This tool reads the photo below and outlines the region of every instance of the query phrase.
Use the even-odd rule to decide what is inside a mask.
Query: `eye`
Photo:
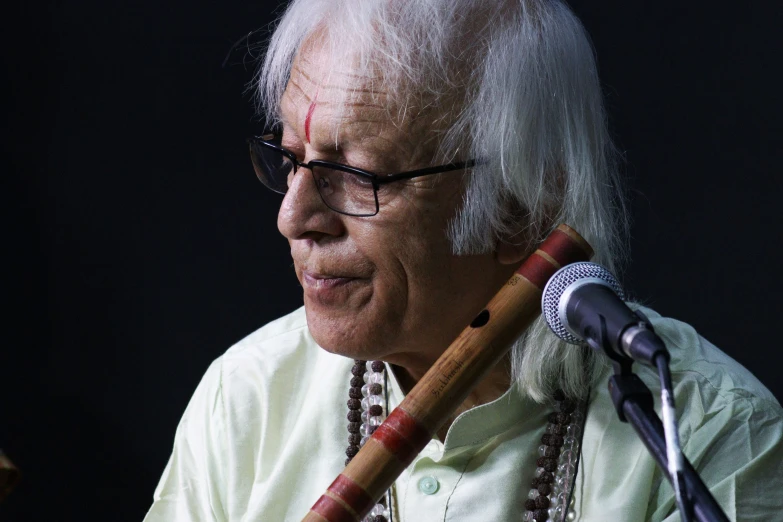
[[[360,187],[366,188],[371,188],[373,185],[371,178],[366,177],[355,174],[346,174],[345,177],[347,182],[355,186]]]

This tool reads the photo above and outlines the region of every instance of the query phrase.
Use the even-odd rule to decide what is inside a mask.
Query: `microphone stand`
[[[615,374],[609,380],[609,392],[621,422],[629,422],[669,481],[673,486],[673,479],[669,472],[666,445],[662,422],[655,412],[652,392],[632,370],[633,359],[619,355],[612,349],[606,334],[605,323],[602,318],[602,330],[599,335],[601,341],[596,341],[592,336],[586,341],[591,348],[602,351],[611,359]],[[687,494],[695,519],[701,522],[728,522],[729,520],[713,496],[687,458],[683,457],[684,461],[684,477]],[[647,318],[637,311],[643,321],[649,325]]]

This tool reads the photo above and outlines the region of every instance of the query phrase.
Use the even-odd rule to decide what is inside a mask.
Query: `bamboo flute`
[[[449,347],[399,405],[377,429],[351,461],[304,517],[303,522],[360,522],[401,473],[415,458],[486,373],[499,362],[513,343],[541,313],[540,303],[542,291],[550,277],[561,267],[574,262],[589,260],[593,252],[589,244],[569,226],[562,224],[552,232],[533,254],[527,258],[486,307]]]

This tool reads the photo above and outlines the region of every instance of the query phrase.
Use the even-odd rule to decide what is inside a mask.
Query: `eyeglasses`
[[[294,175],[299,167],[310,169],[320,197],[329,208],[339,213],[351,216],[364,217],[375,216],[379,211],[378,189],[382,186],[393,182],[441,173],[461,170],[475,166],[475,160],[452,163],[389,175],[380,175],[355,167],[323,160],[312,160],[307,163],[299,162],[293,152],[281,146],[281,136],[276,134],[268,134],[261,136],[255,136],[248,139],[250,153],[256,176],[268,188],[283,195],[287,192],[290,177]]]

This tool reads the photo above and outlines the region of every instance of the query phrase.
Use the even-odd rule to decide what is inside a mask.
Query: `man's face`
[[[463,188],[459,172],[385,184],[379,191],[380,212],[374,217],[351,217],[332,211],[320,199],[311,173],[304,168],[289,178],[289,188],[279,211],[278,228],[289,241],[297,276],[302,286],[309,329],[319,345],[331,352],[362,359],[383,359],[410,369],[427,369],[492,297],[514,269],[497,262],[494,255],[452,256],[446,235],[447,225],[459,209]],[[358,77],[346,68],[326,66],[316,46],[302,51],[295,61],[282,102],[283,146],[296,153],[300,162],[321,159],[348,164],[383,175],[429,166],[433,151],[428,139],[432,134],[432,116],[410,118],[393,125],[387,114],[402,114],[383,96],[383,83],[377,78],[371,83],[375,97],[369,96],[370,79]],[[358,93],[342,114],[337,114],[335,98],[348,89]]]

